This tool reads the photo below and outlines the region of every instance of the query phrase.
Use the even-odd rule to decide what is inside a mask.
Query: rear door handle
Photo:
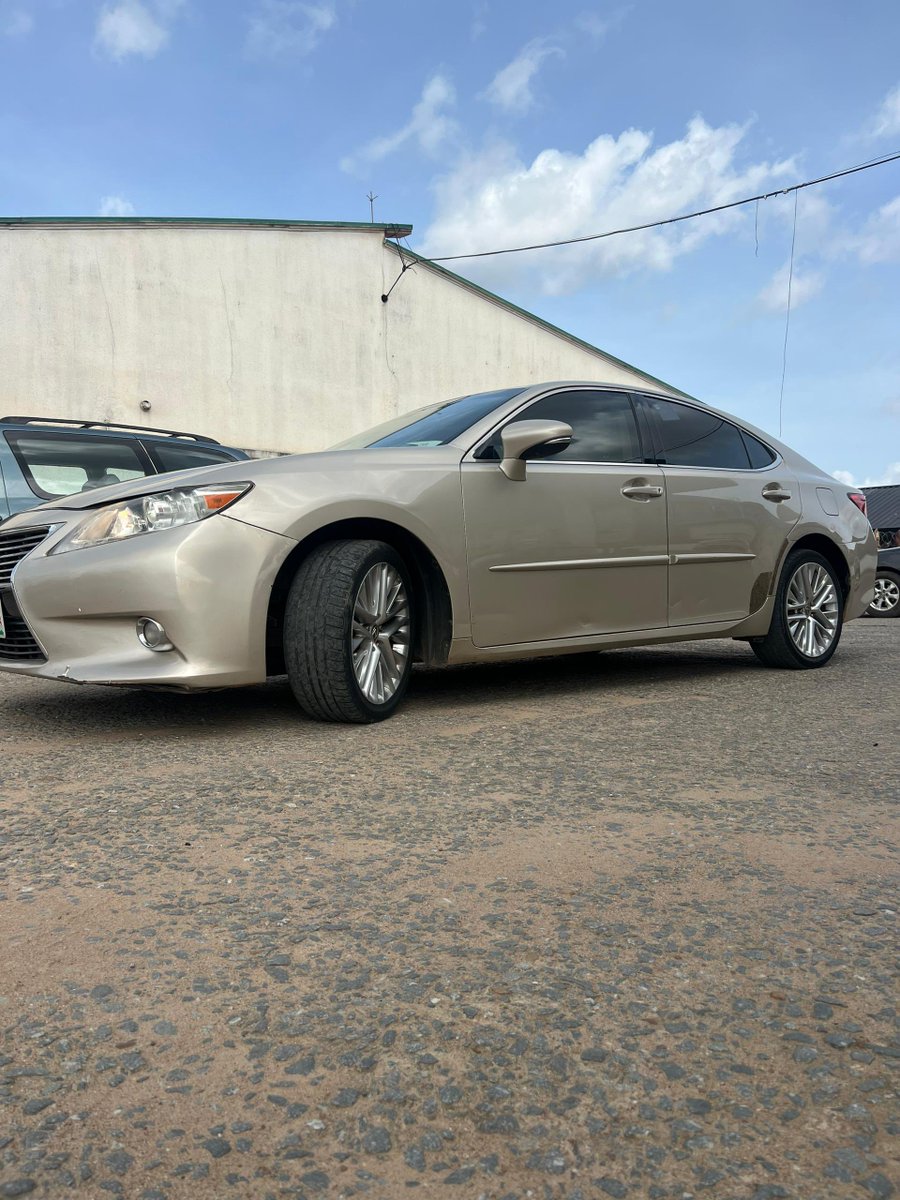
[[[663,488],[659,486],[647,485],[628,485],[621,488],[621,494],[627,498],[644,499],[657,498],[663,496]]]
[[[777,503],[792,499],[792,493],[786,490],[779,485],[775,484],[771,484],[762,489],[762,497],[770,502]]]

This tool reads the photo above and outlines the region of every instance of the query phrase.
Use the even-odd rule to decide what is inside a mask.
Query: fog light
[[[137,635],[141,643],[148,649],[154,651],[167,651],[174,648],[162,624],[151,618],[140,618],[137,623]]]

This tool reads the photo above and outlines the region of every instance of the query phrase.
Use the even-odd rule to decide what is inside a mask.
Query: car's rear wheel
[[[814,551],[801,549],[791,553],[785,562],[776,596],[774,612],[768,634],[761,638],[751,640],[751,646],[759,661],[770,667],[793,669],[806,669],[824,666],[834,654],[840,638],[843,619],[843,593],[835,571],[826,558]]]
[[[371,540],[329,542],[315,549],[301,564],[287,596],[283,638],[288,678],[297,701],[309,715],[319,720],[355,723],[371,723],[389,717],[401,701],[409,681],[414,613],[409,575],[401,556],[387,543]]]
[[[866,611],[866,615],[872,617],[900,617],[900,576],[891,571],[883,571],[878,573],[876,578],[873,599],[869,607]]]

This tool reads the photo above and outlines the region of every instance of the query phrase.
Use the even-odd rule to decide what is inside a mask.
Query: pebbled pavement
[[[741,644],[709,642],[418,675],[399,716],[375,728],[320,727],[299,715],[284,684],[203,696],[145,694],[0,678],[0,1197],[273,1198],[427,1195],[491,1198],[883,1198],[898,1195],[897,834],[900,621],[853,623],[832,665],[818,673],[766,672]]]

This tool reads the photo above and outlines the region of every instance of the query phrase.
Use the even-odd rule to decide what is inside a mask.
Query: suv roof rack
[[[28,424],[74,427],[80,429],[120,430],[177,438],[182,438],[205,444],[220,445],[217,440],[208,436],[157,428],[100,421],[82,421],[75,419],[51,418],[35,416],[8,416],[0,418],[0,424]]]

